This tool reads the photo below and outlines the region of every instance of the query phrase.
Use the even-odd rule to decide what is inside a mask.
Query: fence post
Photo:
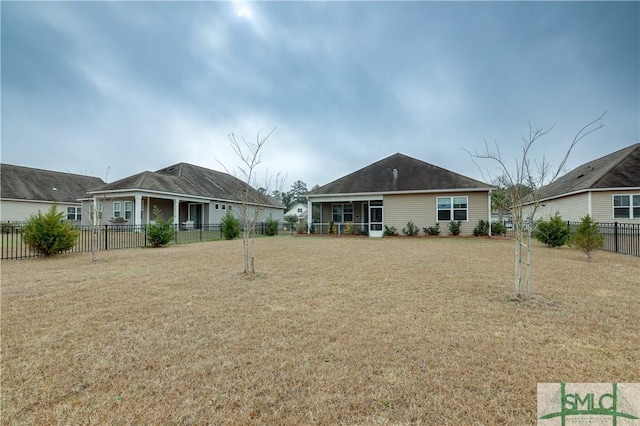
[[[616,220],[614,223],[614,244],[615,252],[618,253],[618,223]]]
[[[105,228],[105,241],[104,250],[107,251],[108,249],[108,225],[105,224],[104,226]]]

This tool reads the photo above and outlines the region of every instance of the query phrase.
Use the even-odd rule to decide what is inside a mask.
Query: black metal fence
[[[143,247],[148,245],[146,225],[101,225],[95,235],[91,226],[80,226],[76,227],[80,232],[77,243],[69,252],[72,253],[91,252],[94,238],[100,251],[128,248]],[[0,225],[0,259],[18,259],[40,256],[37,252],[30,250],[22,238],[22,230],[27,222],[5,222]],[[225,238],[220,224],[203,224],[198,227],[188,228],[178,225],[174,225],[174,244],[218,240]],[[256,223],[256,234],[265,236],[267,227],[264,222]]]
[[[614,223],[598,223],[597,225],[600,232],[604,238],[604,245],[602,250],[612,252],[636,256],[640,256],[640,224],[612,222]],[[512,223],[506,223],[507,227],[507,237],[513,237],[515,232]],[[573,232],[581,222],[573,222],[567,221],[567,227]]]
[[[614,223],[598,223],[598,228],[604,239],[604,243],[603,250],[613,252],[636,256],[640,256],[640,224],[624,223],[612,222]],[[572,231],[581,223],[579,222],[566,222]]]

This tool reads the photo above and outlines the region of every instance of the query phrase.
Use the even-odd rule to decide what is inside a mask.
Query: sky
[[[96,176],[110,182],[147,170],[155,171],[181,161],[221,171],[238,172],[241,162],[230,145],[229,134],[252,143],[275,129],[262,148],[255,185],[287,191],[299,179],[311,187],[324,184],[398,152],[476,179],[489,181],[501,174],[492,160],[474,160],[469,153],[498,147],[509,168],[513,168],[530,129],[552,129],[535,143],[529,157],[557,167],[579,129],[605,112],[604,127],[581,140],[568,159],[564,171],[640,141],[640,2],[266,2],[97,2],[0,2],[1,23],[1,163]]]

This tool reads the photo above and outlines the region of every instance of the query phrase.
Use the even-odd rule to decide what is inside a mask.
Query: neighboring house
[[[582,165],[559,178],[548,186],[541,189],[542,196],[536,218],[547,218],[557,213],[566,221],[578,221],[588,214],[596,221],[602,223],[618,222],[623,223],[640,223],[640,143],[638,143]]]
[[[202,225],[219,224],[222,218],[229,210],[236,216],[240,214],[243,198],[249,207],[249,214],[253,215],[256,208],[263,209],[258,222],[266,220],[270,215],[279,222],[283,221],[284,208],[281,203],[273,198],[262,194],[244,182],[229,174],[185,163],[179,163],[154,172],[145,171],[90,190],[84,200],[87,207],[94,201],[102,206],[102,223],[137,225],[152,223],[155,219],[153,211],[156,206],[160,209],[162,217],[166,219],[173,218],[173,223],[187,229],[200,229]]]
[[[313,224],[315,232],[328,233],[332,224],[337,233],[361,233],[375,237],[383,236],[384,226],[395,227],[400,234],[410,220],[421,230],[439,223],[442,235],[448,234],[448,223],[452,220],[461,221],[461,235],[470,235],[480,219],[488,221],[490,217],[490,192],[493,186],[405,155],[397,153],[307,193],[308,205],[308,222],[312,223],[311,212],[315,209],[320,210],[320,223]]]
[[[307,216],[307,210],[308,208],[306,204],[301,203],[297,203],[289,210],[284,213],[284,216],[292,215],[296,215],[297,216],[299,221],[304,220],[306,220]]]
[[[80,223],[83,218],[82,204],[79,200],[90,188],[105,184],[102,179],[95,177],[26,167],[7,164],[0,164],[0,222],[19,222],[28,220],[30,216],[39,212],[44,213],[50,209],[52,205],[57,204],[58,211],[64,212],[64,219]]]

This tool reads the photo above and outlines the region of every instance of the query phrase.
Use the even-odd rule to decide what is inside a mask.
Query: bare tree
[[[490,160],[497,163],[497,168],[502,175],[500,179],[504,186],[510,207],[515,236],[515,291],[517,299],[528,298],[531,294],[531,271],[532,235],[537,223],[536,215],[549,187],[561,174],[572,150],[584,137],[603,127],[602,121],[606,112],[587,124],[576,133],[559,165],[555,169],[549,164],[544,155],[540,162],[531,159],[532,146],[552,129],[535,129],[529,123],[529,132],[527,136],[522,136],[523,145],[521,156],[514,159],[513,169],[501,153],[496,142],[495,151],[491,150],[485,140],[485,152],[467,151],[485,178],[485,172],[478,164],[476,160]],[[526,260],[523,264],[523,250],[526,246],[527,253]],[[523,271],[524,273],[524,289],[523,286]]]
[[[89,226],[91,246],[91,250],[92,262],[96,262],[98,259],[100,229],[102,222],[104,203],[107,197],[103,194],[101,197],[93,196],[90,204],[89,221]],[[109,166],[105,176],[105,183],[108,178]]]
[[[264,191],[257,191],[257,168],[261,161],[261,152],[270,136],[274,133],[275,128],[262,138],[258,132],[254,143],[248,141],[243,138],[239,141],[234,134],[228,135],[231,146],[242,164],[230,172],[223,164],[224,169],[239,180],[240,184],[237,192],[240,203],[239,213],[234,213],[239,217],[242,227],[243,251],[244,259],[244,274],[255,273],[253,250],[255,241],[256,225],[262,217],[267,204],[270,199],[268,195],[273,178],[267,171],[265,177],[265,181],[261,187]],[[276,186],[280,184],[280,175],[276,175]],[[261,199],[255,198],[257,193]]]

